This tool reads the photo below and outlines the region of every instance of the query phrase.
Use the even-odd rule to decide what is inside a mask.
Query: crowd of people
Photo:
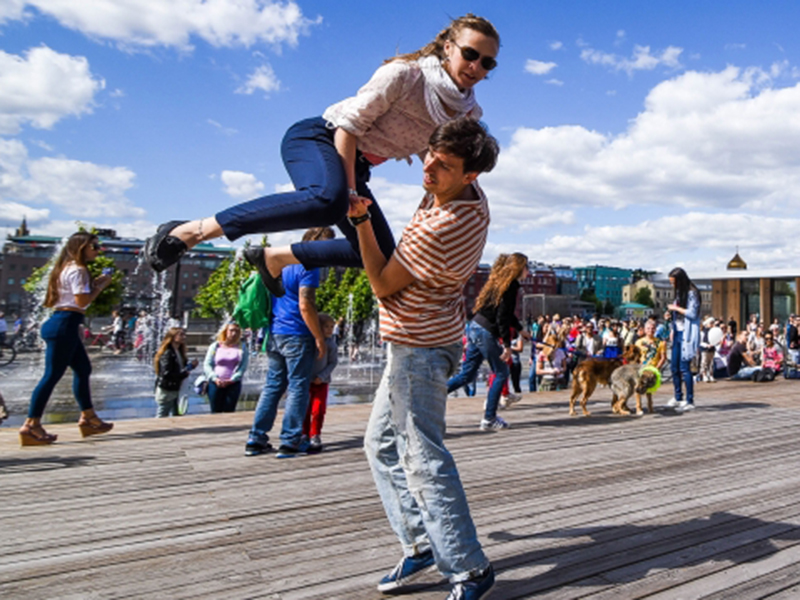
[[[504,323],[511,330],[504,338],[497,335],[483,346],[495,349],[493,359],[488,359],[491,372],[487,377],[488,408],[498,396],[497,408],[507,408],[520,399],[519,376],[508,385],[509,373],[519,373],[524,342],[529,342],[528,364],[529,368],[528,387],[529,392],[543,392],[566,389],[570,386],[572,373],[580,362],[589,358],[611,359],[621,356],[631,346],[638,346],[641,365],[653,366],[664,373],[665,377],[676,376],[676,394],[667,406],[693,405],[693,383],[713,383],[719,379],[767,381],[787,370],[796,371],[800,359],[800,316],[791,313],[783,324],[776,318],[767,326],[755,315],[740,329],[734,316],[727,320],[711,316],[699,317],[699,294],[693,293],[687,277],[683,284],[689,290],[682,300],[678,288],[685,273],[677,268],[673,276],[676,280],[676,302],[662,315],[653,314],[645,318],[616,319],[598,314],[589,316],[550,314],[529,318],[524,325]],[[477,316],[468,325],[463,339],[464,351],[461,373],[453,381],[450,391],[473,384],[477,375],[475,343],[471,332],[484,318]],[[691,340],[687,347],[684,336]]]

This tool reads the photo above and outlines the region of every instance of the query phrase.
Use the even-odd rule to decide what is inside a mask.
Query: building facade
[[[576,276],[575,270],[568,266],[558,265],[551,267],[556,276],[557,289],[556,293],[559,295],[573,296],[577,297],[580,293]]]
[[[632,270],[598,265],[574,268],[578,285],[579,294],[587,290],[593,291],[598,300],[604,303],[609,302],[616,307],[622,303],[622,291],[623,287],[630,284],[632,279]]]

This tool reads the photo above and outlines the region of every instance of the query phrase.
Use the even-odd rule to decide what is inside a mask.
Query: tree
[[[643,287],[638,289],[634,297],[633,302],[644,305],[653,308],[655,305],[652,296],[651,288]]]
[[[336,295],[339,285],[337,276],[334,268],[329,268],[326,277],[321,283],[316,294],[316,300],[319,311],[327,313],[334,319],[338,318],[331,309],[331,304]]]
[[[613,304],[610,300],[606,300],[602,313],[608,315],[613,315],[614,311],[614,306]]]
[[[655,274],[655,271],[650,271],[642,269],[635,269],[632,273],[632,282],[634,283],[642,279],[649,280],[651,276]]]
[[[245,260],[238,260],[234,257],[223,260],[210,276],[208,280],[198,291],[195,301],[196,306],[192,314],[204,318],[212,318],[219,321],[232,314],[238,300],[239,288],[255,269]]]
[[[343,317],[352,319],[354,327],[359,325],[372,316],[375,310],[375,299],[372,289],[365,271],[354,268],[347,268],[338,282],[334,269],[330,269],[326,278],[322,283],[317,292],[317,305],[320,312],[325,312],[335,319]],[[352,309],[352,314],[347,313]]]
[[[586,302],[593,303],[595,306],[595,312],[599,313],[603,313],[603,304],[597,297],[595,292],[593,288],[586,288],[581,292],[580,296],[580,300]]]

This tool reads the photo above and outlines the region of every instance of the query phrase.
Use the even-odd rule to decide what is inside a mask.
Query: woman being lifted
[[[488,20],[469,14],[453,21],[430,43],[418,51],[388,59],[357,94],[327,108],[323,115],[298,122],[289,129],[282,142],[282,157],[296,191],[270,195],[228,208],[211,217],[189,221],[171,221],[160,226],[156,234],[147,240],[144,249],[146,260],[154,270],[161,271],[178,261],[187,250],[203,241],[224,236],[231,242],[247,234],[266,233],[336,224],[346,238],[310,243],[300,243],[280,249],[251,248],[244,256],[257,267],[266,286],[278,297],[283,293],[280,273],[283,266],[299,262],[307,268],[330,266],[361,266],[356,230],[346,217],[351,197],[366,198],[371,202],[368,213],[359,219],[371,218],[381,251],[390,258],[395,245],[389,225],[367,184],[372,168],[390,159],[410,159],[412,155],[424,155],[431,134],[438,125],[453,119],[466,116],[479,120],[482,114],[473,89],[495,67],[500,41],[498,33]]]

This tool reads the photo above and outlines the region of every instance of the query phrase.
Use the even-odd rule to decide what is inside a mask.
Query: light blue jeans
[[[280,442],[284,446],[299,448],[303,424],[309,401],[309,391],[311,375],[316,355],[316,347],[314,338],[310,336],[273,334],[270,338],[268,346],[268,370],[265,383],[255,411],[254,420],[250,433],[250,439],[264,445],[269,439],[268,432],[272,429],[281,397],[287,392]]]
[[[479,369],[484,359],[486,359],[495,375],[494,381],[488,390],[485,408],[484,419],[488,421],[495,419],[499,402],[504,384],[509,379],[509,366],[501,360],[502,348],[500,344],[491,333],[473,321],[469,324],[467,332],[468,342],[465,359],[458,374],[449,379],[447,386],[447,392],[449,393],[475,380]]]
[[[438,569],[453,582],[469,579],[488,566],[489,562],[482,550],[453,457],[444,445],[447,380],[457,367],[461,351],[461,344],[432,348],[417,348],[389,343],[387,365],[375,396],[371,415],[365,436],[365,449],[377,488],[390,524],[402,544],[406,556],[412,556],[432,548]]]
[[[748,380],[752,379],[753,374],[761,370],[761,367],[755,366],[746,366],[741,368],[735,375],[729,378],[731,380]]]

